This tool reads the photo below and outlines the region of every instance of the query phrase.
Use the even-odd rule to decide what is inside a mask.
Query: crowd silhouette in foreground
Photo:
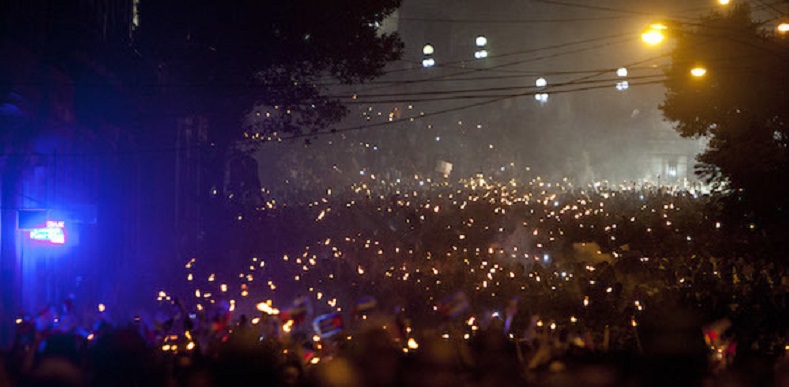
[[[636,351],[611,350],[606,340],[595,342],[587,332],[563,330],[535,326],[519,335],[506,333],[506,320],[493,316],[467,337],[459,324],[449,324],[418,332],[409,329],[407,320],[395,314],[388,316],[378,313],[365,320],[359,320],[322,337],[296,325],[290,333],[282,332],[278,317],[265,314],[253,326],[244,314],[222,326],[223,315],[200,323],[182,315],[170,321],[166,331],[152,330],[139,320],[118,324],[100,320],[89,335],[59,323],[40,329],[40,321],[22,322],[13,347],[3,353],[4,368],[0,370],[0,385],[5,386],[507,386],[511,385],[562,386],[725,386],[786,385],[789,381],[789,359],[785,350],[775,351],[755,347],[744,349],[727,346],[724,353],[710,350],[697,315],[679,307],[657,310],[661,317],[639,327],[639,345]],[[710,329],[726,336],[727,322]],[[721,358],[729,364],[720,365]]]

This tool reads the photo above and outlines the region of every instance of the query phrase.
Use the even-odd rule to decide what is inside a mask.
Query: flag
[[[344,325],[343,324],[342,316],[338,313],[332,313],[330,314],[325,314],[317,317],[313,322],[313,327],[318,334],[323,338],[330,337],[342,331]]]
[[[354,314],[362,314],[370,310],[374,309],[377,305],[377,301],[374,297],[370,296],[366,296],[358,300],[354,308]]]
[[[303,322],[309,312],[310,308],[309,302],[307,298],[302,296],[298,296],[294,301],[292,306],[284,310],[281,314],[281,320],[286,321],[293,320],[295,325]]]

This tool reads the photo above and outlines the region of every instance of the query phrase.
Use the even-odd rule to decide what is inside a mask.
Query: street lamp
[[[697,78],[702,77],[707,73],[707,69],[703,67],[698,66],[693,68],[690,71],[691,75]]]
[[[540,104],[544,104],[547,103],[549,97],[548,93],[542,92],[544,93],[538,93],[534,95],[536,102],[537,100]],[[544,89],[548,84],[547,80],[545,78],[541,77],[535,81],[535,85],[537,88]]]
[[[628,89],[629,87],[629,83],[626,79],[621,81],[617,82],[615,87],[619,91],[624,91]],[[628,72],[627,68],[623,67],[621,67],[616,70],[616,73],[617,77],[623,78],[628,76]]]
[[[434,47],[430,44],[425,44],[422,51],[424,56],[423,55],[422,66],[426,68],[432,67],[435,65],[435,61],[432,56],[434,52]]]
[[[668,28],[664,25],[659,23],[651,24],[648,29],[641,35],[643,41],[649,45],[655,46],[661,43],[665,38],[664,31]]]
[[[782,34],[789,32],[789,22],[781,22],[777,27],[777,31]]]
[[[486,37],[481,35],[475,38],[475,44],[477,48],[474,54],[475,59],[482,59],[487,58],[488,54],[487,50],[485,48],[488,42]]]
[[[726,6],[726,5],[730,4],[730,0],[718,0],[719,4],[722,5]]]

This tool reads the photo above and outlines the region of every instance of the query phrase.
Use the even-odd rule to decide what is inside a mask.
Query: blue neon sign
[[[65,244],[65,221],[59,221],[47,220],[45,228],[35,228],[30,230],[29,236],[31,240],[46,241],[55,244]]]

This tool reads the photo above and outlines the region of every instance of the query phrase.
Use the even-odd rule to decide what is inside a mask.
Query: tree
[[[718,188],[727,200],[727,209],[745,224],[755,223],[765,230],[785,230],[789,220],[789,185],[784,183],[789,180],[789,89],[789,75],[786,71],[789,66],[789,39],[774,35],[752,20],[748,5],[741,5],[726,13],[714,13],[697,24],[684,26],[678,35],[666,83],[667,91],[665,100],[661,107],[667,119],[674,122],[676,130],[684,137],[706,137],[709,141],[706,151],[698,157],[697,173]],[[692,76],[689,71],[695,67],[703,67],[708,71],[702,76]]]
[[[210,142],[225,145],[256,134],[295,133],[320,129],[338,121],[346,111],[338,101],[327,96],[321,83],[331,78],[347,83],[367,81],[379,75],[387,63],[400,57],[402,45],[397,35],[380,33],[376,27],[399,6],[400,0],[346,0],[339,2],[308,0],[278,2],[254,0],[244,0],[229,2],[195,2],[186,0],[143,1],[140,6],[140,27],[136,37],[139,50],[155,65],[158,81],[171,104],[165,109],[180,115],[199,114],[207,116],[211,120]],[[245,119],[247,113],[270,120]],[[269,107],[268,115],[261,111]]]
[[[344,0],[338,1],[304,0],[285,1],[243,0],[232,1],[142,0],[140,4],[139,27],[135,34],[135,45],[154,70],[152,84],[158,86],[154,98],[159,123],[173,127],[175,120],[192,117],[203,123],[206,134],[195,150],[201,153],[203,176],[194,199],[201,210],[202,222],[242,218],[242,214],[254,214],[256,201],[245,201],[240,198],[260,197],[260,186],[256,184],[257,166],[254,160],[237,153],[253,150],[259,141],[285,136],[306,134],[326,128],[340,121],[347,114],[346,107],[331,95],[326,84],[365,82],[381,74],[386,64],[401,57],[402,45],[397,34],[385,34],[377,27],[400,6],[400,0]],[[247,181],[224,183],[228,164],[232,170],[228,177],[244,176]],[[162,132],[151,132],[152,137],[161,137]],[[224,187],[229,191],[242,189],[246,192],[225,192]]]

